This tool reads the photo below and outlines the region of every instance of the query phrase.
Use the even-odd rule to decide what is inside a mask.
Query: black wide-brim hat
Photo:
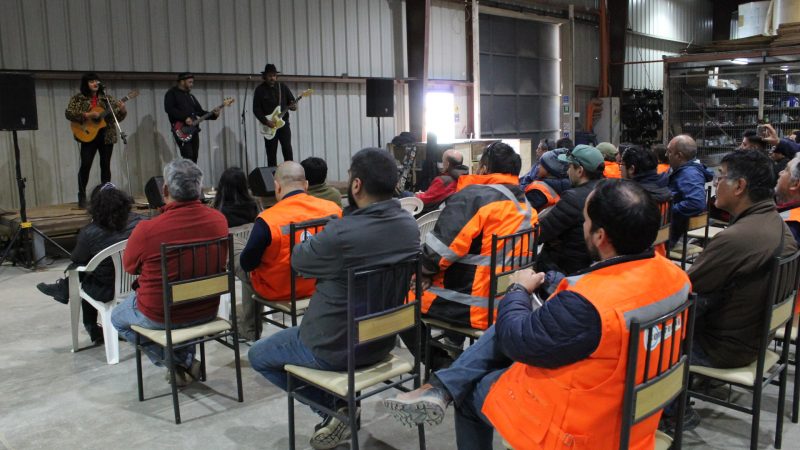
[[[282,72],[279,72],[274,64],[266,64],[264,71],[261,72],[262,74],[275,73],[277,74]]]
[[[194,78],[194,75],[190,72],[182,72],[178,74],[177,81],[180,81],[191,78]]]

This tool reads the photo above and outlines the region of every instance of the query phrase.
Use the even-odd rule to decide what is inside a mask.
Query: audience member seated
[[[764,326],[762,317],[769,287],[769,273],[774,257],[792,255],[797,249],[795,238],[775,209],[773,198],[775,181],[769,158],[758,150],[732,152],[723,158],[715,178],[716,192],[716,206],[730,213],[732,218],[729,226],[712,239],[688,271],[694,291],[698,294],[697,315],[692,353],[692,364],[723,368],[732,368],[746,366],[754,362],[758,354],[759,340]]]
[[[459,178],[457,192],[449,198],[432,232],[427,238],[423,250],[422,267],[424,288],[422,310],[423,314],[458,326],[485,329],[488,325],[488,301],[490,277],[490,265],[489,260],[492,250],[492,235],[508,235],[526,228],[533,228],[538,221],[537,212],[531,208],[518,184],[518,175],[521,163],[519,155],[507,144],[496,142],[486,147],[481,157],[477,174],[464,175]]]
[[[653,200],[659,204],[669,201],[671,197],[671,193],[668,186],[669,177],[657,174],[657,163],[655,155],[651,151],[635,146],[627,149],[622,156],[621,171],[622,178],[633,180],[642,186],[650,195]]]
[[[283,367],[288,363],[317,369],[342,371],[347,369],[347,290],[348,270],[354,268],[396,263],[418,254],[420,243],[417,224],[392,196],[398,181],[395,159],[387,152],[374,148],[366,148],[352,156],[348,192],[352,212],[328,224],[325,229],[295,247],[292,253],[292,266],[303,276],[317,279],[317,288],[312,297],[309,308],[299,326],[282,330],[255,343],[249,352],[249,360],[253,368],[278,387],[285,390],[287,377]],[[330,449],[349,439],[350,427],[335,418],[318,412],[324,418],[312,434],[310,445],[316,449]],[[384,359],[395,345],[395,338],[362,345],[354,357],[357,366],[371,365]],[[334,398],[321,390],[304,390],[305,395],[336,410],[346,410],[346,406],[334,404]]]
[[[669,142],[667,151],[671,169],[669,177],[669,187],[672,194],[672,217],[670,233],[670,249],[674,246],[687,230],[688,218],[700,214],[706,210],[706,196],[705,183],[713,179],[713,173],[707,170],[705,166],[696,159],[697,147],[695,140],[687,135],[680,135],[675,137]]]
[[[179,158],[165,165],[163,176],[164,180],[163,193],[166,204],[161,210],[161,214],[153,218],[139,222],[129,237],[123,259],[124,268],[128,273],[140,275],[134,285],[134,293],[122,302],[113,310],[111,318],[112,323],[124,339],[133,344],[136,334],[130,327],[134,325],[150,329],[164,329],[164,319],[161,260],[161,243],[176,243],[224,238],[228,235],[227,221],[221,212],[201,204],[203,172],[190,160]],[[170,316],[173,329],[197,325],[214,319],[217,315],[219,298],[206,301],[176,306],[171,309]],[[176,384],[185,385],[198,379],[200,375],[200,362],[194,358],[195,346],[190,346],[175,350],[173,357],[176,365]],[[151,343],[144,337],[140,337],[144,352],[155,365],[162,365],[155,359],[163,356],[161,347]],[[181,265],[183,273],[179,273],[177,261],[173,261],[168,268],[170,276],[188,277],[192,275],[191,264]],[[225,269],[217,266],[217,258],[210,258],[209,267],[200,268],[211,274]]]
[[[290,248],[289,224],[318,219],[341,217],[342,210],[336,203],[309,195],[306,191],[308,185],[302,165],[288,160],[280,165],[274,175],[274,181],[276,204],[260,213],[255,222],[247,243],[240,256],[240,265],[243,271],[249,272],[249,280],[242,279],[242,294],[243,316],[239,327],[243,338],[251,341],[259,339],[262,329],[262,321],[256,319],[263,310],[263,305],[256,303],[252,298],[253,290],[262,298],[272,301],[290,300],[291,294],[289,256]],[[308,298],[315,291],[315,279],[298,278],[296,282],[297,299]]]
[[[777,177],[780,172],[786,167],[787,162],[793,158],[800,150],[800,146],[791,138],[779,138],[777,133],[771,125],[765,124],[766,134],[763,139],[765,143],[774,147],[770,155],[774,165],[774,171]]]
[[[543,272],[555,271],[564,274],[569,274],[588,267],[591,263],[591,258],[583,238],[583,224],[584,220],[582,212],[587,197],[599,180],[603,178],[604,160],[600,151],[593,147],[585,145],[578,145],[569,153],[559,156],[560,160],[568,163],[567,172],[572,188],[563,192],[559,201],[541,217],[540,242],[544,244],[537,260],[537,269]]]
[[[538,178],[538,168],[540,159],[545,152],[554,150],[556,148],[554,142],[550,139],[543,139],[540,140],[536,149],[536,159],[529,172],[520,178],[519,183],[523,189]]]
[[[418,192],[414,195],[424,203],[424,212],[430,211],[436,209],[449,197],[456,191],[457,182],[460,176],[468,173],[469,169],[463,165],[463,155],[459,152],[453,149],[448,149],[442,153],[441,171],[440,175],[434,178],[428,188],[426,192]]]
[[[595,147],[602,153],[604,160],[604,178],[620,178],[622,177],[620,168],[617,160],[618,150],[613,144],[606,142],[601,142]]]
[[[558,139],[556,142],[555,148],[563,148],[569,151],[574,150],[575,146],[572,140],[568,138],[564,137],[565,138]]]
[[[800,130],[796,130],[791,131],[788,137],[789,139],[794,141],[796,143],[800,144]]]
[[[686,273],[650,249],[659,227],[659,210],[649,195],[636,184],[623,180],[605,180],[597,185],[586,201],[584,237],[589,252],[599,262],[560,283],[555,294],[538,309],[532,306],[530,294],[543,282],[544,274],[525,270],[516,273],[499,307],[497,322],[449,368],[435,372],[429,383],[416,390],[383,401],[391,413],[404,423],[441,423],[447,406],[454,402],[456,443],[459,449],[492,449],[493,428],[515,449],[582,447],[596,449],[617,449],[619,444],[629,333],[622,316],[635,315],[644,321],[682,305],[691,287]],[[630,448],[653,448],[660,412],[632,427]],[[668,337],[654,345],[671,345]]]
[[[74,249],[71,254],[71,264],[67,267],[67,271],[86,264],[101,251],[110,246],[128,238],[141,217],[130,211],[134,200],[126,193],[118,189],[110,182],[94,188],[91,194],[88,212],[93,220],[79,231]],[[108,257],[91,273],[79,273],[82,289],[95,300],[106,303],[114,300],[115,273],[113,262]],[[103,328],[97,323],[98,311],[86,301],[82,301],[82,313],[84,326],[95,346],[103,341]],[[39,291],[61,303],[67,304],[69,299],[69,289],[68,278],[61,278],[52,284],[40,283],[36,286]]]
[[[658,162],[657,167],[657,173],[660,174],[668,172],[670,169],[669,159],[667,153],[667,146],[663,144],[655,144],[651,149],[655,156]]]
[[[776,185],[776,197],[778,205],[788,205],[780,214],[792,232],[796,241],[800,242],[800,157],[795,156],[780,173]]]
[[[257,203],[250,194],[248,189],[246,176],[240,168],[236,167],[232,167],[225,170],[220,177],[216,190],[216,195],[213,202],[213,207],[220,210],[225,217],[230,228],[252,223],[258,214],[259,210]]]
[[[740,151],[747,150],[757,150],[762,152],[766,154],[766,143],[761,136],[758,135],[757,131],[751,129],[743,132],[742,139],[742,144],[736,149]]]
[[[341,200],[342,196],[340,190],[326,184],[328,168],[325,160],[317,157],[308,157],[300,163],[305,171],[306,180],[308,181],[308,187],[307,191],[308,195],[336,203],[340,208],[342,207]]]
[[[536,179],[523,188],[525,192],[526,197],[531,205],[539,212],[544,209],[555,205],[560,198],[560,194],[571,187],[569,180],[566,173],[567,168],[567,164],[557,158],[566,151],[562,149],[552,151],[548,151],[541,156],[537,165],[538,171]]]

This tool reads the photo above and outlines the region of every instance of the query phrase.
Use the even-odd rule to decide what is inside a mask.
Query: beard
[[[597,248],[592,245],[588,242],[586,244],[588,253],[590,257],[593,262],[597,262],[601,260],[601,257]]]
[[[349,207],[353,210],[358,209],[358,206],[352,192],[352,181],[348,186],[347,195]]]

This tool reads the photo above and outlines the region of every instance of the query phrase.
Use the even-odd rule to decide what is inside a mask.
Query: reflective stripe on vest
[[[543,194],[548,202],[541,208],[546,208],[555,205],[560,199],[560,197],[553,187],[546,183],[542,181],[534,181],[526,187],[525,191],[526,193],[532,190],[537,190]]]

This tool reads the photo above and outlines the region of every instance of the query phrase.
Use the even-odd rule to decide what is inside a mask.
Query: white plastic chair
[[[413,197],[408,197],[400,198],[399,200],[402,208],[407,211],[414,215],[418,214],[424,207],[424,203],[419,198],[411,196]]]
[[[441,212],[441,210],[434,210],[424,215],[417,219],[417,223],[420,231],[420,240],[422,245],[426,244],[425,243],[427,234],[433,230]]]
[[[119,360],[118,332],[111,323],[111,312],[118,302],[127,297],[133,292],[131,285],[138,276],[125,273],[121,260],[128,240],[124,240],[106,248],[93,257],[86,266],[80,266],[68,272],[69,282],[69,302],[71,315],[72,351],[76,352],[80,350],[78,341],[79,319],[81,312],[81,300],[85,300],[98,311],[103,329],[106,355],[108,364],[117,364]],[[106,303],[96,300],[83,290],[79,277],[79,273],[91,273],[107,258],[111,258],[113,263],[115,276],[114,283],[114,297],[112,301]]]
[[[249,238],[253,225],[254,224],[246,224],[235,227],[229,228],[229,233],[233,238],[234,251],[236,254],[236,248],[240,252],[246,244]],[[230,317],[230,307],[231,303],[229,298],[231,294],[223,294],[220,298],[218,313],[218,317],[228,320]]]

